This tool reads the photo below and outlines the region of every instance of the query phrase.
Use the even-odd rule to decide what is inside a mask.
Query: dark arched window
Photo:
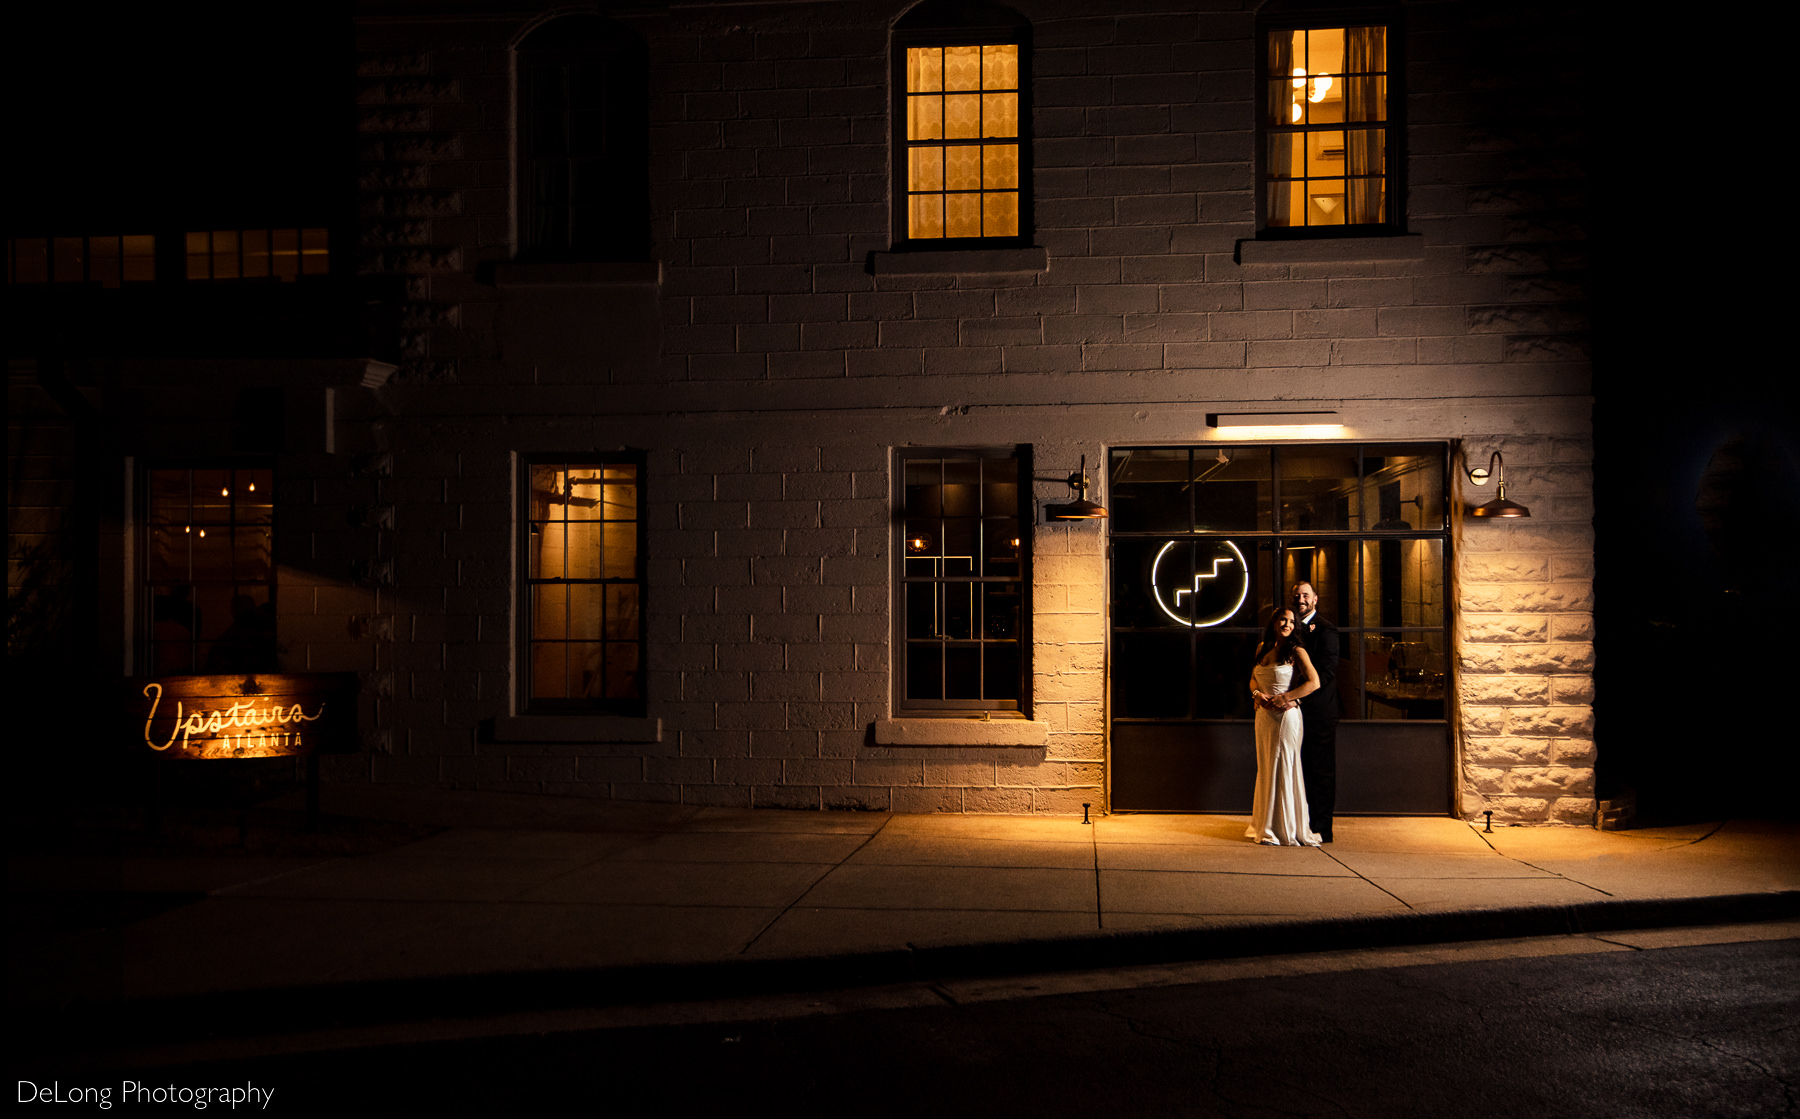
[[[646,259],[649,253],[647,54],[641,38],[629,29],[599,16],[577,15],[553,20],[532,31],[517,47],[518,107],[518,191],[520,256],[524,258],[603,261]]]
[[[1021,15],[999,5],[961,0],[924,0],[896,22],[893,38],[894,229],[896,247],[931,249],[1023,246],[1031,242],[1030,25]]]

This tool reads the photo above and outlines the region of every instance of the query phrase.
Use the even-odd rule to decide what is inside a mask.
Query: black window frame
[[[136,503],[139,548],[135,574],[140,637],[134,655],[145,676],[193,675],[279,671],[278,615],[279,603],[277,464],[269,455],[150,460],[137,472],[140,488]],[[235,544],[229,545],[231,578],[196,579],[193,563],[194,542],[222,529],[230,534],[260,531],[267,537],[265,578],[238,577],[242,559]],[[160,579],[156,556],[158,530],[180,524],[189,551],[187,579]],[[158,516],[156,474],[186,473],[186,517],[165,519]],[[197,483],[196,474],[222,473],[229,488],[223,517],[203,511],[196,486],[213,484],[217,479]],[[189,618],[186,667],[178,667],[163,659],[163,650],[180,644],[164,635],[164,625],[180,625],[183,613]],[[207,622],[205,597],[195,592],[201,583],[232,587],[230,605]],[[263,588],[267,596],[255,606],[263,617],[246,619],[235,615],[245,587]],[[238,514],[241,505],[267,506],[266,520]],[[174,595],[159,601],[158,588],[186,588],[185,604]],[[241,483],[260,483],[264,494],[248,504],[239,498],[255,490]],[[228,615],[232,621],[223,631],[216,627]]]
[[[1259,15],[1255,47],[1256,53],[1255,140],[1256,144],[1255,217],[1257,240],[1305,240],[1399,236],[1406,232],[1407,133],[1405,115],[1405,33],[1399,9],[1379,7],[1308,8],[1291,10],[1284,4]],[[1277,127],[1270,124],[1268,100],[1272,83],[1270,38],[1275,34],[1305,30],[1379,26],[1385,28],[1386,82],[1384,128],[1384,217],[1382,222],[1332,225],[1269,226],[1271,172],[1270,147],[1272,135],[1309,131],[1330,131],[1331,125]]]
[[[647,626],[649,610],[646,455],[640,450],[597,453],[539,454],[521,456],[518,474],[518,565],[517,710],[527,715],[597,715],[644,716],[648,701],[648,657]],[[602,523],[634,523],[635,551],[632,575],[579,578],[534,576],[531,549],[542,528],[570,518],[536,517],[532,482],[534,468],[599,469],[626,465],[635,469],[635,518]],[[553,643],[576,644],[571,636],[556,639],[540,637],[533,626],[538,614],[535,603],[536,587],[558,585],[632,586],[636,588],[636,634],[629,642],[606,639],[604,620],[593,643],[602,647],[601,678],[604,684],[607,644],[634,644],[636,649],[636,690],[632,696],[534,697],[535,645]]]
[[[981,447],[909,447],[896,449],[894,460],[892,643],[893,713],[907,718],[981,715],[1029,718],[1031,709],[1032,589],[1031,451],[1028,445]],[[909,543],[909,511],[916,519],[922,511],[908,508],[907,464],[921,462],[986,462],[1010,460],[1016,481],[1016,502],[1008,515],[989,509],[984,491],[976,520],[997,522],[1010,514],[1017,537],[1016,570],[1012,575],[989,574],[981,562],[972,561],[970,574],[951,576],[945,569],[932,576],[908,571],[909,561],[916,564],[923,550]],[[1010,584],[1017,586],[1014,633],[1011,638],[992,636],[984,624],[973,624],[974,610],[987,610],[991,602],[985,598],[971,611],[971,628],[966,638],[912,633],[908,589],[924,585],[945,586],[966,584],[982,587]],[[934,644],[947,651],[953,647],[976,650],[980,673],[979,698],[951,698],[944,694],[950,688],[942,675],[936,698],[909,697],[912,650]],[[989,686],[989,646],[1014,645],[1017,677],[1010,688]],[[989,692],[1015,690],[1017,698],[991,697]]]
[[[1010,8],[988,3],[929,0],[914,7],[895,24],[892,36],[891,84],[891,141],[892,251],[950,251],[1030,247],[1034,239],[1032,113],[1032,31],[1030,22]],[[1011,45],[1018,47],[1018,134],[1017,233],[992,237],[912,237],[910,231],[911,188],[909,152],[914,143],[908,135],[907,53],[910,48]],[[965,146],[981,146],[982,137],[963,142]]]
[[[112,289],[155,282],[157,238],[154,232],[137,234],[13,237],[7,239],[7,285],[84,285]]]
[[[1388,618],[1386,598],[1378,602],[1384,614],[1372,621],[1367,613],[1367,564],[1356,557],[1356,549],[1373,543],[1384,566],[1375,583],[1388,593],[1387,552],[1407,541],[1433,541],[1440,549],[1442,586],[1451,585],[1456,558],[1449,441],[1428,439],[1360,440],[1333,442],[1245,442],[1167,445],[1115,445],[1109,449],[1109,562],[1110,720],[1115,723],[1182,723],[1250,720],[1254,716],[1242,680],[1249,675],[1250,655],[1266,621],[1266,610],[1288,605],[1288,553],[1340,545],[1350,566],[1336,577],[1343,584],[1330,591],[1320,584],[1321,605],[1338,629],[1343,656],[1368,648],[1370,639],[1416,638],[1437,644],[1445,659],[1447,680],[1455,620],[1453,601],[1443,600],[1439,625],[1418,625]],[[1215,623],[1171,625],[1146,609],[1141,620],[1119,607],[1119,595],[1143,555],[1133,553],[1134,542],[1151,547],[1158,542],[1234,541],[1250,564],[1268,564],[1267,601],[1245,600],[1231,618]],[[1405,523],[1386,503],[1359,511],[1356,523],[1314,525],[1290,512],[1295,494],[1284,494],[1284,457],[1295,458],[1320,450],[1358,456],[1358,479],[1376,479],[1381,472],[1365,469],[1370,451],[1429,448],[1434,458],[1435,489],[1442,506],[1429,526],[1409,511]],[[1139,451],[1189,451],[1187,500],[1193,503],[1219,452],[1267,454],[1267,496],[1240,508],[1255,518],[1233,527],[1134,526],[1129,483],[1117,482],[1121,459]],[[1135,703],[1119,677],[1133,675],[1133,658],[1120,643],[1131,638],[1164,647],[1165,659],[1178,644],[1187,647],[1187,664],[1176,673],[1186,693],[1156,711],[1156,701]],[[1367,695],[1356,708],[1348,686],[1363,677],[1355,663],[1340,662],[1339,684],[1346,722],[1367,719]],[[1422,714],[1420,721],[1441,721],[1444,715]],[[1200,649],[1203,641],[1220,650],[1216,655]],[[1314,571],[1293,572],[1313,583]]]
[[[574,13],[556,17],[531,30],[514,48],[516,102],[514,183],[517,214],[517,258],[521,260],[584,262],[641,262],[650,258],[648,50],[641,36],[625,25],[596,14]],[[586,128],[573,122],[577,82],[600,98],[601,108],[586,110]],[[592,187],[582,187],[584,167],[596,173]]]

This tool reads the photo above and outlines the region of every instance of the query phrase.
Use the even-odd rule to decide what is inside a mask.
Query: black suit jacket
[[[1341,652],[1341,635],[1334,624],[1315,611],[1311,630],[1303,634],[1302,641],[1320,681],[1319,689],[1297,700],[1304,719],[1308,723],[1336,722],[1340,719],[1341,711],[1336,681]]]

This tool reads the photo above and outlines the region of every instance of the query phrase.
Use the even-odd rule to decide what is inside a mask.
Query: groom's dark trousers
[[[1332,842],[1336,784],[1336,738],[1341,711],[1337,687],[1337,675],[1341,653],[1340,634],[1334,624],[1315,611],[1310,627],[1303,624],[1303,643],[1319,677],[1320,688],[1297,701],[1303,716],[1301,759],[1311,827],[1326,842]]]

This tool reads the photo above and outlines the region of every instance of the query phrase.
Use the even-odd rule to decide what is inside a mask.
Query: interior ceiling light
[[[1293,72],[1292,85],[1299,93],[1292,111],[1292,120],[1297,123],[1300,119],[1302,109],[1298,101],[1302,96],[1306,101],[1317,103],[1324,100],[1333,86],[1334,80],[1327,72],[1309,76],[1304,67],[1294,67]]]

